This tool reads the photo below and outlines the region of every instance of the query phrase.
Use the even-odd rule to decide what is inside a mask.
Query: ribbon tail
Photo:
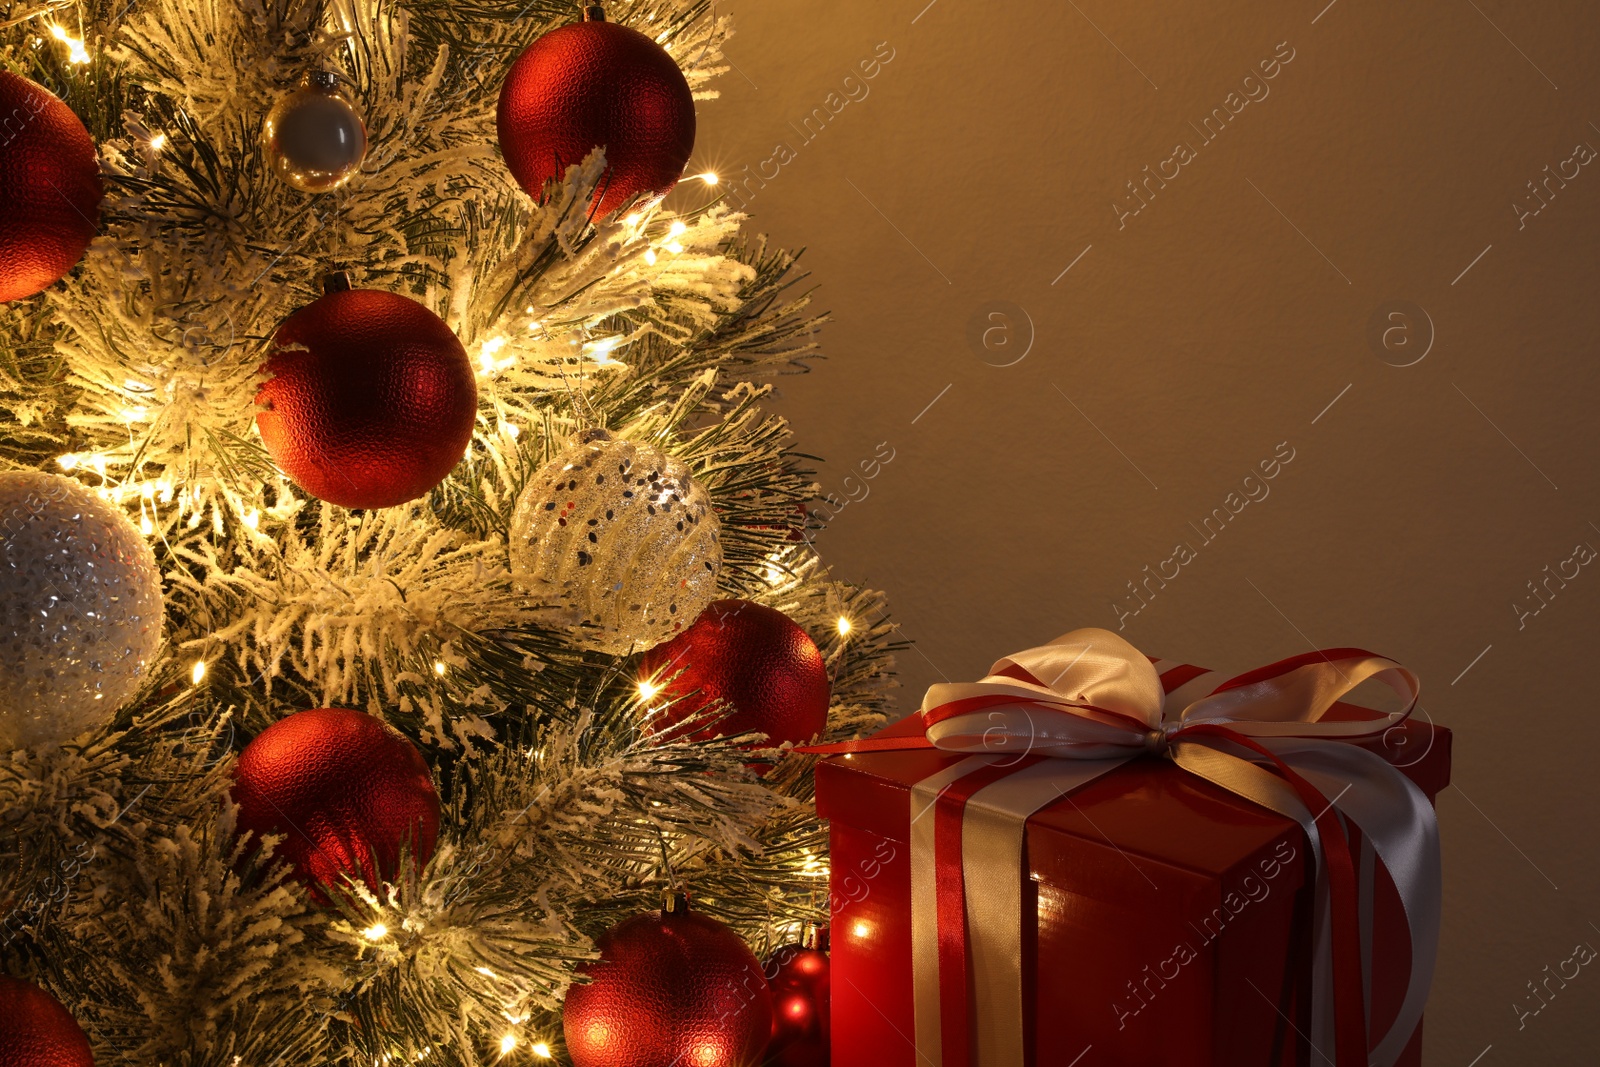
[[[1349,842],[1332,802],[1274,752],[1256,741],[1217,724],[1198,724],[1185,729],[1173,750],[1174,760],[1186,769],[1297,821],[1306,831],[1318,861],[1318,889],[1325,878],[1332,923],[1331,954],[1335,1045],[1333,1062],[1339,1067],[1366,1067],[1368,1050],[1360,944],[1358,892]],[[1272,763],[1276,775],[1245,759],[1222,752],[1197,736],[1237,745]],[[1318,958],[1326,960],[1318,936]]]
[[[1442,880],[1440,837],[1430,802],[1419,788],[1380,757],[1360,747],[1274,740],[1269,746],[1320,790],[1337,797],[1336,807],[1357,825],[1396,886],[1410,932],[1411,970],[1402,1004],[1391,1028],[1373,1045],[1370,1062],[1375,1067],[1391,1067],[1404,1051],[1422,1017],[1434,971],[1439,940],[1439,909],[1429,903],[1440,899]]]

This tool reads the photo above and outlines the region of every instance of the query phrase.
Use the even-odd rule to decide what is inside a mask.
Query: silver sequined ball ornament
[[[517,586],[530,595],[546,624],[572,628],[580,645],[616,655],[654,646],[685,629],[715,597],[722,563],[720,524],[709,497],[682,462],[649,445],[616,437],[599,430],[587,432],[578,444],[558,456],[532,478],[519,497],[511,523],[510,560]]]
[[[352,103],[339,91],[337,75],[319,70],[304,76],[298,88],[273,106],[263,126],[262,149],[274,174],[293,187],[308,193],[324,193],[339,188],[359,171],[368,145],[364,123]]]
[[[162,630],[162,603],[159,573],[150,547],[125,513],[72,479],[38,472],[0,472],[0,751],[60,743],[110,720],[120,705],[133,695],[156,651]]]

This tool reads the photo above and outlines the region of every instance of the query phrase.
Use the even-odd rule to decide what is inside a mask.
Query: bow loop
[[[1164,717],[1162,681],[1151,661],[1116,633],[1087,627],[1069,633],[1048,644],[1000,659],[980,682],[938,684],[929,688],[921,710],[929,744],[943,750],[995,754],[1034,754],[1066,758],[1099,759],[1166,750],[1170,741],[1192,727],[1223,725],[1244,736],[1347,738],[1379,734],[1405,720],[1415,703],[1419,686],[1415,675],[1395,661],[1358,649],[1334,649],[1295,656],[1233,678],[1176,714]],[[1407,702],[1403,709],[1381,717],[1357,721],[1324,720],[1324,716],[1341,697],[1368,680],[1382,681]]]

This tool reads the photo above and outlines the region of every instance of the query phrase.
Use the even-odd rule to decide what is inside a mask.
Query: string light
[[[680,236],[686,232],[688,227],[682,220],[674,220],[669,229],[669,237],[675,237]]]
[[[149,148],[153,151],[160,151],[165,145],[168,139],[166,134],[162,133],[158,133],[152,137],[148,143]]]
[[[69,62],[76,65],[87,64],[91,62],[91,57],[87,51],[83,41],[72,37],[58,24],[51,23],[49,27],[51,35],[57,40],[67,45],[69,52]]]
[[[534,1043],[530,1046],[530,1050],[537,1056],[541,1058],[548,1059],[552,1058],[552,1053],[548,1044],[542,1041]]]
[[[653,249],[645,251],[644,258],[648,264],[653,265],[657,262],[658,257],[656,253]]]
[[[442,661],[436,661],[434,665],[434,670],[435,674],[442,677],[446,672],[446,664]]]
[[[361,931],[361,936],[370,942],[376,942],[381,940],[387,936],[389,932],[387,926],[382,923],[377,923]]]
[[[507,338],[503,336],[497,336],[485,342],[481,348],[480,361],[483,373],[492,373],[497,367],[494,355],[507,344]],[[503,365],[510,365],[508,361]]]
[[[640,680],[637,687],[641,698],[647,701],[652,699],[660,693],[661,687],[645,680]]]
[[[510,1053],[517,1045],[517,1039],[514,1034],[507,1033],[500,1039],[500,1055],[504,1056]]]
[[[719,183],[719,179],[716,173],[708,171],[691,177],[700,179],[704,184],[711,186],[715,186]]]
[[[852,624],[848,618],[844,616],[840,616],[837,621],[837,630],[841,637],[847,636],[852,630]]]
[[[191,672],[192,684],[199,687],[206,675],[207,667],[204,661],[200,660],[195,662]]]

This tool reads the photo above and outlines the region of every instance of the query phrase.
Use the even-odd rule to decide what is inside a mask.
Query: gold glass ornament
[[[304,76],[298,88],[273,106],[263,126],[262,149],[274,174],[293,187],[307,193],[324,193],[337,189],[357,173],[366,153],[367,141],[364,123],[353,105],[338,89],[338,75],[327,71],[315,71]]]
[[[719,521],[706,490],[692,479],[685,464],[648,444],[622,439],[595,429],[533,476],[519,497],[511,521],[510,562],[517,586],[532,597],[545,624],[571,628],[579,645],[616,655],[648,648],[670,638],[691,624],[715,597],[722,561]]]

